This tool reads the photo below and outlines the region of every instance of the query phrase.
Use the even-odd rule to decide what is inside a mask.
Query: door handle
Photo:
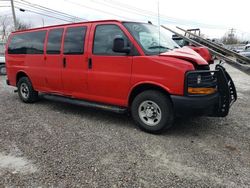
[[[63,66],[65,69],[66,65],[66,57],[64,57],[63,60]]]
[[[92,59],[90,57],[88,60],[88,69],[92,69]]]

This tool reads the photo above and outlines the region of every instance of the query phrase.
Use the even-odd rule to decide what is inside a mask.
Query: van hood
[[[174,50],[167,52],[161,53],[160,56],[171,57],[172,57],[185,60],[190,61],[197,64],[198,65],[208,65],[208,62],[204,59],[196,52],[190,48],[188,47],[184,47],[182,48],[174,49]]]

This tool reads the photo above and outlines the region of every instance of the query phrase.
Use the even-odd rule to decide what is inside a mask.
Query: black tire
[[[163,93],[159,91],[153,90],[147,90],[137,95],[133,101],[131,107],[131,113],[134,120],[139,127],[141,129],[144,131],[155,134],[160,133],[171,127],[173,122],[174,117],[173,108],[172,104],[168,96]],[[148,112],[147,114],[148,107],[149,109],[151,104],[153,108],[154,109]],[[151,111],[153,111],[154,116],[152,117],[146,116],[151,114],[152,115]],[[161,118],[156,115],[159,111],[161,114]],[[156,125],[150,125],[149,126],[150,122],[154,124]],[[145,107],[145,105],[149,105],[150,106]],[[156,122],[155,120],[154,118],[156,118]]]
[[[38,99],[38,92],[34,90],[31,82],[28,77],[21,77],[18,81],[17,85],[18,89],[18,93],[21,100],[26,103],[32,103],[37,101]]]
[[[0,65],[0,75],[6,75],[6,69],[5,65]]]

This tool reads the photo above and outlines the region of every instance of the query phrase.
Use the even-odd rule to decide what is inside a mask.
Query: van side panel
[[[44,71],[44,56],[42,55],[26,56],[28,55],[8,55],[7,58],[7,72],[8,78],[10,82],[10,85],[15,86],[16,86],[16,78],[18,73],[20,72],[24,72],[30,79],[32,83],[34,88],[37,90],[44,90],[45,88]]]
[[[38,90],[43,91],[45,88],[45,78],[44,73],[45,69],[44,65],[45,61],[44,52],[43,54],[44,48],[44,43],[46,34],[46,30],[39,30],[44,33],[43,34],[45,33],[44,39],[42,38],[43,41],[41,45],[40,44],[41,51],[39,52],[34,48],[31,47],[37,42],[33,41],[34,44],[30,44],[30,48],[28,49],[21,46],[22,45],[31,41],[25,41],[25,37],[23,37],[23,40],[19,39],[16,41],[20,40],[23,41],[18,43],[11,46],[12,40],[13,40],[18,37],[25,34],[32,34],[32,32],[27,32],[21,33],[23,32],[12,34],[8,43],[8,48],[6,57],[7,71],[8,78],[10,82],[10,84],[14,86],[18,83],[16,83],[17,74],[20,72],[24,72],[30,79],[32,83],[35,90]],[[12,49],[12,46],[16,47],[16,49]],[[19,46],[19,48],[17,47],[15,46]]]

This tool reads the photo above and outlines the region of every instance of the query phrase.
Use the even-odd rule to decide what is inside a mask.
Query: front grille
[[[196,68],[196,70],[210,70],[210,69],[209,65],[197,65]]]
[[[232,79],[225,69],[225,68],[220,65],[216,65],[215,69],[214,71],[202,70],[204,71],[198,70],[190,71],[186,73],[185,86],[184,94],[187,96],[193,97],[200,96],[206,96],[212,94],[218,94],[218,102],[214,107],[214,111],[212,115],[215,116],[220,117],[224,117],[228,114],[230,106],[237,100],[237,94],[236,89],[234,83]]]

